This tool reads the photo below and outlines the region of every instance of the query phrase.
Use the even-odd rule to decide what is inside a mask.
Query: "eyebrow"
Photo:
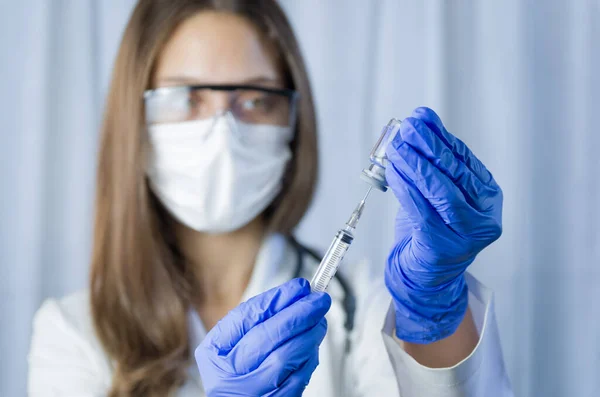
[[[199,79],[185,76],[165,76],[157,79],[159,85],[164,84],[180,84],[191,85],[189,84],[198,85],[207,84],[208,82],[200,80]],[[255,84],[282,85],[282,80],[275,78],[271,78],[264,76],[258,76],[249,78],[235,81],[226,82],[229,84],[233,83],[238,84],[248,84],[250,85]],[[212,81],[211,84],[215,84]]]

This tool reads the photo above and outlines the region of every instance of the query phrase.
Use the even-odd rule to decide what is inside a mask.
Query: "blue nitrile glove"
[[[386,179],[401,205],[396,220],[396,242],[388,258],[385,276],[386,284],[394,299],[396,319],[396,337],[414,343],[430,343],[444,338],[454,333],[464,317],[468,304],[468,292],[463,273],[480,251],[500,237],[503,194],[491,174],[462,141],[448,132],[435,112],[427,108],[418,108],[402,122],[399,133],[389,145],[386,152],[390,163],[386,168]]]
[[[324,316],[331,306],[331,299],[327,293],[311,293],[308,281],[304,279],[295,279],[250,299],[231,311],[209,332],[204,340],[195,351],[195,356],[207,397],[228,396],[301,396],[318,364],[318,349],[327,331],[327,324]]]

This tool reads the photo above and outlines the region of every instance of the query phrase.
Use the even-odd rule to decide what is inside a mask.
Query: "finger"
[[[426,231],[434,228],[444,223],[430,203],[426,200],[418,189],[410,179],[399,169],[394,165],[404,161],[396,150],[392,151],[388,150],[387,154],[391,164],[386,167],[386,180],[400,203],[401,210],[397,216],[403,216],[407,218],[414,229]]]
[[[318,362],[318,349],[326,334],[327,328],[326,318],[322,318],[317,324],[302,334],[294,338],[289,340],[271,353],[260,366],[258,371],[273,374],[269,383],[279,388],[291,378],[302,378],[307,383]],[[305,364],[314,360],[314,356],[316,356],[315,366],[306,367]]]
[[[450,178],[463,194],[468,204],[480,211],[487,211],[494,203],[490,198],[496,195],[497,188],[484,184],[471,169],[455,155],[445,143],[424,122],[417,118],[409,117],[402,122],[399,133],[401,141],[405,142],[426,158],[441,171]]]
[[[241,374],[250,372],[257,368],[267,357],[288,341],[298,337],[296,344],[303,342],[308,343],[314,343],[314,340],[299,336],[317,325],[324,317],[331,305],[331,297],[325,293],[313,293],[304,297],[275,315],[268,320],[252,328],[231,350],[227,357],[235,373]]]
[[[308,360],[296,371],[288,376],[278,388],[266,396],[273,397],[300,397],[308,385],[312,375],[319,363],[318,349],[315,350]]]
[[[389,155],[394,156],[393,166],[417,187],[420,192],[446,224],[455,231],[461,234],[466,234],[470,232],[480,215],[476,210],[467,203],[463,194],[451,180],[424,157],[420,155],[407,143],[402,142],[398,145],[394,144],[392,149],[388,150]]]
[[[217,324],[209,333],[206,339],[206,343],[214,348],[219,355],[226,355],[243,337],[250,329],[263,322],[271,318],[284,309],[310,294],[310,285],[306,279],[298,278],[289,281],[281,285],[256,296],[241,304],[230,312],[221,320]]]
[[[388,263],[392,263],[398,260],[402,261],[402,265],[398,266],[386,266],[385,280],[389,290],[393,292],[394,288],[387,283],[391,280],[404,280],[406,288],[412,288],[411,279],[418,279],[422,285],[428,285],[445,277],[445,273],[453,270],[448,266],[443,268],[429,267],[424,262],[420,261],[406,260],[406,256],[401,254],[407,247],[403,244],[396,244],[388,257]],[[436,240],[440,245],[448,247],[455,244],[453,239],[454,235],[450,230],[449,234],[441,233],[448,228],[442,219],[431,205],[423,196],[416,186],[401,173],[398,173],[399,177],[404,179],[405,184],[404,188],[410,196],[414,210],[410,212],[421,211],[427,211],[428,217],[412,228],[423,232],[421,234],[435,235]],[[401,236],[397,236],[397,241],[404,241],[408,244],[416,244],[416,249],[425,245],[419,243],[419,233],[412,236],[411,240],[400,239]],[[398,212],[397,218],[407,217],[407,210],[404,208]],[[411,272],[411,277],[406,277],[403,273],[405,271]],[[401,299],[392,292],[396,300]]]
[[[492,175],[485,166],[471,151],[462,141],[447,131],[438,115],[432,110],[426,107],[420,107],[415,109],[412,116],[424,122],[444,143],[455,155],[461,161],[475,174],[482,183],[495,188],[497,184]]]

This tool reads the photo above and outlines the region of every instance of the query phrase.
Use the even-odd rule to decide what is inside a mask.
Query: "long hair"
[[[98,167],[95,228],[90,286],[91,308],[95,330],[105,350],[115,365],[110,396],[168,396],[185,381],[187,368],[191,364],[187,317],[191,304],[194,281],[175,245],[173,222],[148,188],[145,172],[148,144],[144,116],[143,91],[149,87],[157,56],[178,25],[187,18],[203,10],[225,11],[242,16],[254,24],[265,40],[271,41],[276,49],[288,87],[300,92],[294,137],[291,147],[293,156],[285,173],[282,192],[265,213],[269,228],[286,235],[297,225],[309,206],[315,187],[317,171],[316,125],[312,95],[306,70],[296,39],[286,16],[274,0],[140,0],[127,25],[115,63],[103,123]]]

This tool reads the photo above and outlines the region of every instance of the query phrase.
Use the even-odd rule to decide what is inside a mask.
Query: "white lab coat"
[[[469,302],[480,336],[479,344],[470,356],[452,368],[430,369],[419,364],[403,350],[393,337],[394,311],[390,310],[391,298],[383,283],[383,277],[373,280],[366,276],[368,272],[365,264],[344,268],[357,299],[356,317],[350,353],[345,352],[346,331],[344,327],[345,313],[340,303],[341,287],[333,282],[329,290],[334,302],[328,316],[328,333],[320,348],[320,362],[304,394],[305,397],[363,397],[367,396],[436,397],[506,397],[513,396],[503,363],[491,292],[471,276],[467,276],[470,293]],[[48,299],[35,315],[29,362],[28,390],[31,397],[49,396],[68,397],[105,397],[110,387],[112,367],[94,333],[90,314],[88,291],[83,291],[59,300]],[[296,251],[281,234],[267,237],[259,253],[255,267],[243,299],[245,300],[292,278],[297,258]],[[177,393],[176,397],[199,397],[204,396],[198,371],[195,365],[190,365],[188,380]],[[189,316],[192,350],[200,343],[206,333],[197,314],[191,312]],[[305,254],[304,260],[312,263],[304,266],[303,277],[310,278],[311,272],[316,266],[314,259]]]

